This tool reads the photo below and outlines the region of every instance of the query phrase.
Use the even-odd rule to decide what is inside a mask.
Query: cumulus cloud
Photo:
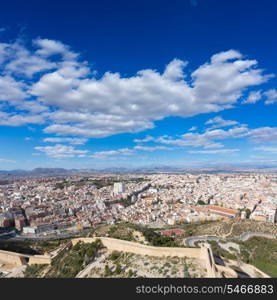
[[[106,151],[103,151],[95,152],[91,157],[95,159],[105,159],[116,158],[124,156],[128,156],[134,154],[134,150],[132,149],[126,148],[122,148],[122,149]]]
[[[256,143],[277,143],[277,127],[260,127],[262,128],[258,128],[250,130],[249,133],[250,140]]]
[[[221,149],[219,150],[194,150],[188,151],[189,153],[202,154],[227,154],[237,152],[241,150],[237,149]]]
[[[13,105],[14,104],[22,103],[23,101],[22,100],[27,96],[26,91],[27,85],[20,81],[17,81],[12,77],[8,75],[1,76],[0,74],[0,101],[7,102]]]
[[[268,79],[268,75],[262,75],[262,70],[251,68],[257,65],[256,61],[243,60],[227,61],[231,58],[240,58],[240,54],[232,51],[214,56],[211,62],[204,64],[191,74],[193,79],[191,87],[185,80],[183,69],[186,63],[176,59],[169,63],[162,74],[150,69],[138,71],[136,75],[128,78],[122,78],[119,73],[112,73],[108,72],[100,79],[89,78],[81,79],[77,77],[73,78],[60,73],[60,70],[44,75],[32,88],[32,94],[40,98],[45,104],[53,106],[59,109],[58,114],[74,112],[66,121],[76,122],[74,126],[66,127],[60,124],[64,119],[59,122],[57,115],[56,118],[57,126],[45,130],[62,134],[68,134],[73,131],[85,136],[105,136],[122,132],[137,132],[154,127],[153,121],[162,119],[168,116],[175,116],[188,117],[202,113],[219,111],[229,107],[241,97],[243,89],[250,86],[260,84]],[[105,126],[101,125],[104,118]],[[95,127],[91,122],[98,123]],[[79,113],[80,119],[76,118]]]
[[[45,122],[44,121],[43,117],[39,115],[21,114],[17,114],[2,112],[0,110],[0,125],[7,126],[20,126],[28,124],[42,124]]]
[[[35,53],[40,56],[48,57],[54,55],[58,54],[62,55],[65,59],[66,60],[75,60],[78,56],[78,54],[70,50],[69,46],[65,45],[61,42],[56,40],[44,39],[38,38],[34,40],[33,39],[33,44],[37,47],[39,48]]]
[[[220,117],[208,120],[209,124],[215,123],[216,125],[221,124],[232,127],[226,130],[217,128],[210,127],[206,131],[202,132],[191,132],[190,130],[186,133],[176,138],[171,136],[164,136],[153,138],[149,140],[153,142],[170,145],[175,145],[181,147],[200,147],[206,149],[216,149],[224,147],[223,141],[227,139],[234,139],[247,138],[250,142],[257,143],[277,143],[277,127],[262,127],[253,129],[244,124],[240,124],[236,121],[229,121],[224,120]],[[147,137],[144,139],[138,140],[146,142],[148,141]],[[214,120],[219,120],[218,122],[214,122]]]
[[[55,68],[56,66],[55,62],[52,62],[41,57],[27,50],[25,46],[20,43],[22,42],[18,41],[8,45],[5,49],[5,54],[4,60],[5,64],[4,68],[4,72],[8,74],[24,75],[28,77],[32,77],[33,75],[37,73]]]
[[[153,128],[156,121],[170,116],[189,117],[203,113],[218,112],[234,106],[248,88],[259,85],[273,76],[264,74],[257,66],[257,61],[244,58],[242,54],[234,49],[213,55],[210,60],[197,68],[191,73],[184,71],[188,62],[174,58],[165,68],[162,72],[151,69],[140,70],[132,76],[124,77],[119,73],[106,72],[99,80],[94,77],[95,71],[90,69],[86,61],[81,61],[80,56],[60,41],[38,38],[33,41],[33,48],[28,49],[22,42],[18,41],[11,43],[0,43],[0,100],[16,110],[22,110],[28,113],[35,114],[48,123],[43,132],[64,136],[103,137],[126,132],[134,133]]]
[[[262,98],[262,94],[261,91],[253,91],[251,92],[250,92],[247,99],[242,102],[242,104],[254,104]]]
[[[145,138],[141,139],[134,139],[134,142],[137,143],[143,143],[151,141],[153,141],[155,138],[151,136],[146,136]]]
[[[173,148],[162,146],[151,146],[153,147],[146,146],[142,146],[138,145],[133,148],[136,150],[146,151],[150,151],[153,152],[151,151],[162,150],[173,150]]]
[[[188,62],[185,62],[181,60],[175,58],[167,65],[163,74],[163,78],[171,80],[177,80],[182,79],[186,76],[184,72],[183,73],[183,68],[187,66]]]
[[[219,129],[209,130],[203,133],[187,133],[182,135],[181,139],[163,138],[155,139],[159,142],[166,144],[174,144],[182,146],[202,147],[207,148],[222,148],[223,144],[214,141],[230,139],[248,138],[252,142],[259,143],[266,142],[277,143],[277,127],[264,127],[253,129],[251,129],[246,126],[241,126],[239,127],[235,127],[228,130]]]
[[[267,98],[265,102],[265,104],[272,104],[277,103],[277,90],[275,89],[271,89],[264,93]]]
[[[215,128],[231,126],[239,124],[237,121],[228,120],[224,120],[221,116],[217,116],[212,119],[210,119],[204,123],[207,125],[212,125],[211,128]]]
[[[259,146],[261,147],[257,147],[253,150],[258,150],[268,152],[273,154],[277,154],[277,147],[263,146]]]
[[[44,138],[43,140],[44,142],[53,143],[68,143],[74,145],[81,145],[86,143],[87,141],[87,139],[83,138],[62,138],[54,137],[50,137],[48,138]]]
[[[55,133],[59,135],[71,135],[76,136],[76,135],[88,137],[101,137],[119,133],[124,132],[139,132],[144,130],[153,128],[153,124],[146,120],[142,120],[140,116],[130,119],[125,116],[112,115],[102,114],[98,114],[78,112],[59,111],[57,112],[47,114],[48,118],[58,123],[56,123],[45,128],[43,132],[50,133]],[[73,124],[69,126],[67,123]]]
[[[41,152],[45,153],[48,156],[54,158],[72,158],[77,156],[80,157],[84,157],[90,151],[86,150],[78,150],[71,146],[64,145],[60,144],[57,144],[53,146],[39,146],[35,147],[35,150]]]
[[[210,139],[203,134],[195,133],[188,133],[184,135],[180,138],[164,137],[160,137],[155,140],[159,143],[170,145],[174,145],[182,147],[193,147],[214,148],[220,148],[224,147],[224,145],[220,143],[215,142]]]
[[[213,148],[222,148],[225,146],[217,140],[223,140],[233,138],[240,138],[245,137],[249,135],[249,129],[243,125],[239,127],[235,127],[228,130],[218,129],[210,129],[202,133],[190,132],[183,134],[180,138],[164,137],[160,137],[155,140],[160,143],[167,144],[190,147],[202,147],[206,149]]]
[[[237,51],[232,49],[232,50],[227,51],[223,52],[221,52],[212,56],[211,61],[216,64],[219,63],[220,63],[233,59],[238,59],[242,58],[242,54]],[[249,63],[252,64],[252,62]]]

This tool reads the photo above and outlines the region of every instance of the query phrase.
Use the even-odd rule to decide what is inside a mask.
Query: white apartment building
[[[118,182],[114,183],[113,193],[116,194],[120,194],[125,192],[125,185],[121,182]]]

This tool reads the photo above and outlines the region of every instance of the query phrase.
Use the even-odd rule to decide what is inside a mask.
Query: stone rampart
[[[51,258],[50,256],[42,255],[33,255],[35,256],[30,256],[28,264],[30,265],[33,264],[51,264]]]
[[[24,256],[20,254],[13,252],[8,251],[0,250],[0,263],[8,264],[18,266],[22,266],[25,262]]]
[[[35,264],[50,264],[51,262],[51,256],[45,255],[27,255],[8,251],[0,250],[0,261],[4,264],[8,264],[17,266],[21,266],[25,264],[30,264],[28,265]]]
[[[128,252],[141,255],[158,256],[158,257],[169,256],[185,257],[192,258],[200,258],[201,252],[200,248],[185,248],[177,247],[179,248],[169,247],[158,247],[150,246],[128,241],[111,238],[103,237],[99,237],[103,245],[110,250]],[[74,245],[80,241],[86,243],[90,243],[94,242],[97,238],[77,238],[72,240],[72,244]]]

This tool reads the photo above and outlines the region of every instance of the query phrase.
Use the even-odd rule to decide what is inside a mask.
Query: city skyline
[[[32,169],[37,167],[90,168],[117,166],[178,165],[184,167],[220,164],[243,164],[260,163],[276,166],[277,142],[276,111],[277,100],[276,77],[276,62],[273,49],[276,44],[274,37],[275,30],[274,2],[269,6],[255,2],[256,10],[250,10],[251,4],[238,2],[234,4],[200,0],[194,1],[177,2],[173,12],[178,11],[173,22],[169,17],[172,13],[167,4],[157,6],[143,2],[138,5],[136,13],[124,0],[118,7],[105,8],[105,4],[86,4],[91,15],[75,15],[74,22],[70,19],[75,12],[73,3],[68,5],[66,15],[59,17],[63,6],[56,4],[56,11],[51,11],[51,4],[45,4],[45,12],[34,4],[32,12],[28,11],[28,4],[22,6],[24,18],[20,18],[5,4],[5,14],[0,12],[0,169]],[[52,15],[52,23],[38,17],[48,12]],[[229,11],[228,17],[224,17],[223,11]],[[143,24],[139,13],[144,13]],[[120,8],[127,4],[123,13]],[[195,25],[192,18],[199,20]],[[220,22],[221,28],[214,29]],[[132,12],[132,20],[127,14]],[[236,12],[243,10],[245,15]]]

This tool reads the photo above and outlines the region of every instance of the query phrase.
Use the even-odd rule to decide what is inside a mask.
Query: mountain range
[[[277,173],[277,166],[271,166],[262,164],[260,165],[254,165],[251,164],[247,165],[222,165],[202,167],[188,167],[166,166],[148,166],[136,168],[116,167],[112,167],[100,169],[76,169],[54,168],[45,168],[41,167],[30,170],[0,170],[0,178],[15,177],[57,176],[68,175],[88,174],[107,173],[164,173],[237,173],[235,172],[244,173]]]

